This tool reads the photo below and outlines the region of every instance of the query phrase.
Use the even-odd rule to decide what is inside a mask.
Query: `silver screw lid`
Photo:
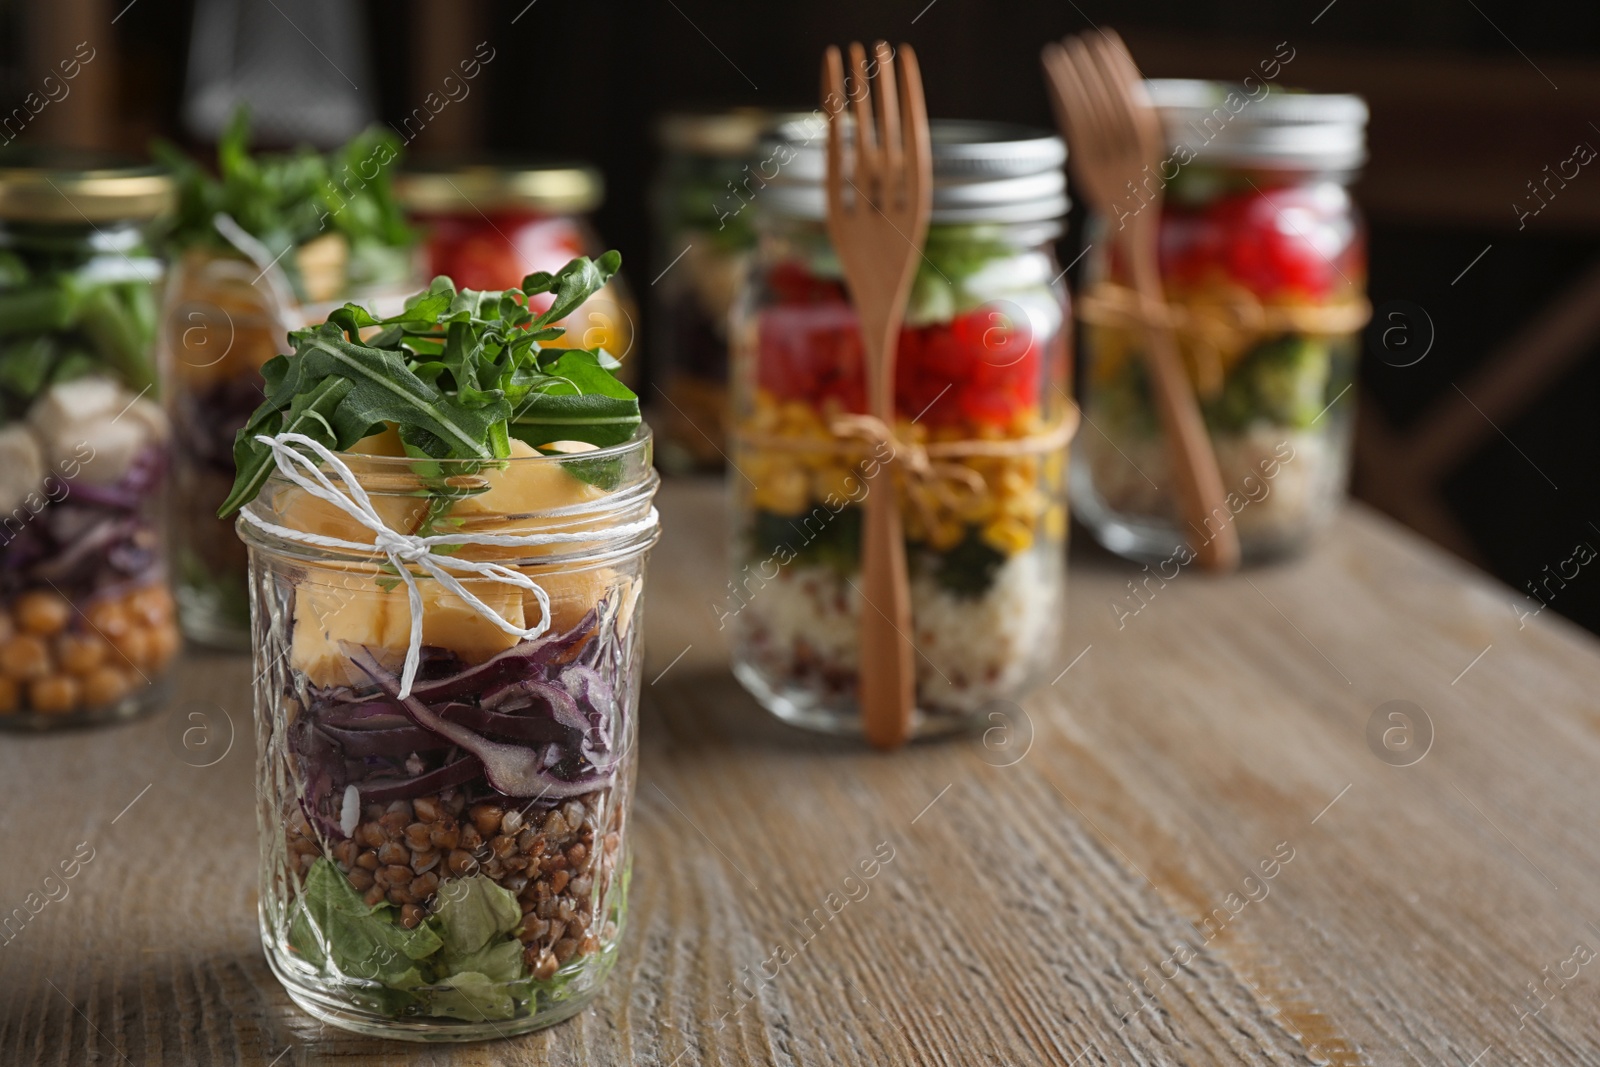
[[[1060,138],[1044,131],[1017,125],[969,120],[931,120],[930,135],[934,182],[932,223],[1037,222],[1059,219],[1070,207],[1062,165],[1068,151]],[[825,116],[820,113],[782,124],[762,145],[759,175],[768,184],[754,193],[758,209],[793,218],[819,220],[826,216],[824,182],[826,163],[827,126]]]
[[[1319,94],[1285,90],[1263,80],[1252,91],[1240,84],[1184,79],[1151,79],[1144,84],[1161,115],[1168,141],[1175,152],[1186,147],[1200,163],[1341,171],[1353,171],[1366,160],[1365,131],[1369,108],[1359,96],[1348,94]]]

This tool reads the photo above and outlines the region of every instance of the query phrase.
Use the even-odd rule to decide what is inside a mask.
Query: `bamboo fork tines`
[[[1057,117],[1070,146],[1069,164],[1077,188],[1092,209],[1118,226],[1111,239],[1120,243],[1130,265],[1133,285],[1143,309],[1144,356],[1153,394],[1166,435],[1181,511],[1200,564],[1208,570],[1227,571],[1239,565],[1239,543],[1213,447],[1166,318],[1157,254],[1162,191],[1139,179],[1147,172],[1157,174],[1166,148],[1159,117],[1144,90],[1143,80],[1119,36],[1104,29],[1045,46],[1042,58]],[[1145,201],[1132,212],[1118,212],[1127,190],[1139,186]]]
[[[866,357],[868,413],[888,428],[894,427],[894,371],[897,342],[912,281],[926,235],[931,211],[932,173],[928,121],[918,65],[912,48],[902,44],[897,55],[881,40],[874,45],[874,74],[870,81],[866,52],[858,42],[849,47],[852,70],[848,95],[840,51],[830,45],[824,57],[822,91],[829,118],[826,189],[828,231],[856,309]],[[890,457],[871,478],[864,502],[858,696],[866,739],[883,750],[897,747],[909,737],[914,701],[914,667],[906,557],[895,483],[896,458]],[[848,158],[844,148],[845,100],[853,117],[853,146]]]

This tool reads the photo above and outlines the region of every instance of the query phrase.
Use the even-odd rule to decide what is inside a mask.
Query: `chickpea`
[[[112,637],[112,643],[123,657],[137,668],[148,667],[151,657],[151,643],[149,634],[146,630],[130,627],[123,632]]]
[[[35,590],[22,595],[17,601],[15,607],[17,622],[24,631],[45,636],[57,634],[63,630],[73,615],[73,608],[66,599],[53,591]]]
[[[158,668],[163,667],[175,657],[181,646],[181,639],[176,626],[169,620],[153,627],[149,632],[151,649],[150,653],[152,666]]]
[[[133,616],[153,625],[172,620],[174,606],[170,593],[162,585],[150,585],[135,592],[126,600],[126,606]]]
[[[20,680],[30,680],[44,676],[50,671],[49,651],[43,640],[35,635],[23,633],[15,635],[0,648],[0,670],[12,678]]]
[[[86,613],[87,617],[93,628],[107,638],[113,640],[130,630],[132,621],[129,615],[118,601],[102,600],[90,606]]]
[[[0,715],[9,715],[15,713],[18,709],[20,696],[19,687],[15,681],[8,677],[0,676]]]
[[[105,641],[92,632],[63,634],[57,639],[56,646],[57,659],[65,670],[74,675],[82,676],[90,673],[102,663],[108,650]]]
[[[113,666],[100,666],[83,679],[83,688],[85,705],[91,707],[101,707],[114,704],[123,698],[131,688],[131,675]]]
[[[50,675],[30,682],[29,699],[33,710],[48,714],[64,714],[77,708],[80,704],[81,686],[77,679],[67,675]]]

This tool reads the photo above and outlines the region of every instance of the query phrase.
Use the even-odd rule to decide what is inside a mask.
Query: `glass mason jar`
[[[262,365],[285,349],[288,330],[319,323],[348,298],[381,314],[397,313],[420,283],[417,277],[400,276],[382,285],[349,286],[345,265],[348,254],[343,237],[331,235],[310,241],[295,250],[296,274],[304,288],[305,302],[281,304],[256,265],[242,256],[207,248],[190,248],[174,262],[165,300],[161,364],[167,412],[173,428],[170,545],[181,624],[188,638],[215,648],[243,651],[251,647],[246,552],[227,521],[216,515],[234,483],[234,437],[263,399]]]
[[[652,365],[656,383],[668,403],[655,414],[661,435],[660,459],[666,470],[722,470],[725,460],[730,311],[744,279],[756,240],[751,203],[757,183],[774,175],[776,162],[758,153],[759,142],[779,121],[774,113],[753,107],[722,112],[669,114],[661,120],[657,131],[664,158],[654,192],[655,249],[662,274],[652,288]]]
[[[260,924],[268,962],[295,1002],[319,1019],[357,1032],[410,1040],[476,1040],[527,1032],[573,1015],[591,999],[614,962],[625,914],[629,866],[627,836],[641,663],[640,616],[646,555],[657,535],[649,521],[656,484],[648,432],[620,446],[548,457],[513,441],[513,458],[493,464],[346,453],[340,457],[391,529],[407,531],[440,518],[426,487],[450,484],[449,528],[469,534],[593,533],[593,540],[531,548],[463,546],[452,557],[496,561],[532,578],[548,596],[550,627],[543,636],[526,640],[507,633],[457,594],[414,568],[421,604],[421,665],[408,698],[397,684],[413,623],[407,590],[387,557],[314,548],[239,520],[250,553],[255,640],[258,818],[261,834]],[[373,533],[276,473],[246,512],[288,530],[371,543]],[[463,585],[510,624],[532,627],[543,617],[536,593],[487,579],[465,578]]]
[[[173,184],[160,170],[81,158],[13,155],[0,162],[0,725],[34,727],[80,724],[130,716],[158,705],[164,696],[163,679],[181,644],[161,546],[161,493],[167,462],[168,422],[151,394],[156,384],[153,354],[163,268],[146,243],[145,229],[173,206]]]
[[[528,273],[558,270],[576,256],[599,256],[608,246],[600,242],[588,217],[604,200],[604,185],[600,173],[590,166],[566,164],[503,166],[482,164],[449,168],[405,170],[396,179],[396,192],[415,224],[425,232],[429,276],[448,275],[460,289],[500,290],[518,287]],[[562,322],[568,333],[547,346],[603,348],[623,364],[617,376],[632,387],[638,385],[639,369],[629,357],[634,346],[637,305],[620,273]],[[544,294],[533,299],[532,310],[545,311],[554,297]]]
[[[1235,523],[1246,562],[1298,550],[1331,519],[1343,496],[1349,469],[1360,330],[1367,318],[1364,228],[1347,188],[1364,156],[1365,105],[1357,96],[1272,93],[1250,100],[1244,89],[1209,82],[1156,80],[1148,83],[1174,151],[1161,167],[1166,196],[1159,229],[1161,274],[1183,360],[1197,394],[1221,471],[1228,514],[1215,521]],[[1150,398],[1139,327],[1094,289],[1106,282],[1126,286],[1125,265],[1108,253],[1109,226],[1096,220],[1078,312],[1084,326],[1080,403],[1091,429],[1077,451],[1071,492],[1078,515],[1109,550],[1140,560],[1169,559],[1196,535],[1180,521],[1163,428]]]
[[[1020,698],[1053,658],[1064,611],[1066,437],[1075,412],[1067,396],[1066,296],[1052,249],[1066,206],[1060,139],[1023,128],[966,122],[934,122],[932,126],[934,184],[932,221],[896,356],[896,435],[906,451],[926,450],[927,464],[896,463],[909,569],[916,680],[915,736],[948,731],[979,722],[992,703]],[[754,193],[760,240],[748,286],[735,310],[733,375],[732,576],[716,615],[731,630],[734,673],[779,718],[818,731],[859,734],[856,694],[863,481],[877,452],[835,436],[834,419],[866,410],[863,353],[857,320],[823,224],[823,129],[820,119],[783,126],[775,158],[786,160],[779,179]]]

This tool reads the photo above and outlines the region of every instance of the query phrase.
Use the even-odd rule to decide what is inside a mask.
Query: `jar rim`
[[[510,521],[510,527],[492,532],[515,534],[534,530],[519,527],[537,527],[540,532],[582,532],[584,539],[571,545],[573,550],[541,550],[541,554],[495,560],[508,565],[541,567],[624,557],[649,549],[659,536],[656,528],[623,532],[589,524],[612,517],[620,524],[645,517],[661,480],[651,461],[652,432],[643,424],[628,441],[613,446],[569,453],[517,456],[491,461],[500,469],[528,469],[536,465],[639,458],[642,475],[630,484],[622,485],[593,500],[525,512],[506,513],[496,517]],[[346,549],[307,544],[257,527],[242,516],[235,522],[238,533],[247,546],[312,562],[350,562],[370,565],[384,557],[376,548]],[[336,454],[360,479],[393,477],[425,463],[444,465],[446,478],[451,465],[481,464],[485,461],[465,459],[436,460],[342,452]],[[275,516],[266,506],[267,488],[294,485],[275,469],[260,494],[243,507],[257,517],[271,522]],[[370,485],[362,485],[371,496],[409,496],[413,493],[386,494]]]
[[[596,168],[580,161],[553,160],[549,161],[507,162],[487,161],[435,167],[413,166],[395,175],[395,195],[407,210],[420,214],[476,213],[480,210],[524,210],[560,215],[585,214],[600,206],[604,199],[604,178]]]
[[[1063,165],[1068,150],[1061,138],[1045,130],[1008,123],[970,120],[936,119],[930,121],[930,146],[933,168],[932,223],[1038,222],[1062,218],[1070,207]],[[776,176],[768,178],[763,164],[758,176],[766,183],[755,192],[755,202],[776,214],[805,219],[826,218],[825,192],[827,121],[820,111],[802,119],[783,123],[761,146],[768,161],[778,163]],[[852,119],[843,116],[847,157]],[[779,156],[786,153],[789,161],[781,163]]]
[[[1196,79],[1149,79],[1144,85],[1160,115],[1168,143],[1175,151],[1182,145],[1193,152],[1195,161],[1220,164],[1344,172],[1356,170],[1366,159],[1365,131],[1369,113],[1365,101],[1356,94],[1301,92],[1261,82],[1264,92],[1252,92],[1244,84]],[[1239,102],[1237,109],[1229,106],[1230,100]]]
[[[0,220],[8,222],[55,223],[91,227],[97,223],[146,223],[172,212],[176,205],[176,186],[170,173],[162,167],[102,153],[54,149],[12,149],[0,154]]]

